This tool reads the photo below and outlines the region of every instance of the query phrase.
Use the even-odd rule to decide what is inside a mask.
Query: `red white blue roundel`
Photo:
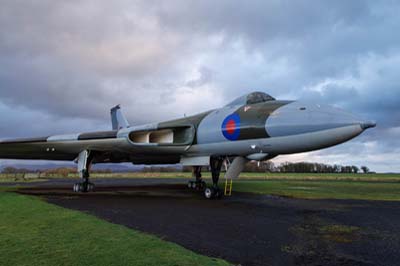
[[[229,140],[236,140],[239,138],[240,130],[240,117],[238,114],[234,113],[226,117],[223,122],[221,128],[222,128],[222,132],[225,138]]]

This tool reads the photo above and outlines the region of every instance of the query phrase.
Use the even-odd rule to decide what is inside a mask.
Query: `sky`
[[[120,103],[131,125],[161,121],[193,114],[221,106],[242,95],[256,90],[265,92],[279,99],[303,100],[336,106],[378,123],[377,128],[365,132],[359,137],[339,146],[315,152],[277,157],[274,162],[296,161],[364,165],[377,172],[400,172],[400,73],[400,3],[396,1],[339,0],[335,1],[273,1],[200,0],[141,1],[123,0],[105,1],[0,0],[0,138],[27,137],[110,129],[109,108]]]

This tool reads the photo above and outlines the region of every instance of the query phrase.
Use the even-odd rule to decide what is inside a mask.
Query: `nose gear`
[[[204,196],[208,199],[217,198],[221,198],[223,194],[223,191],[219,188],[218,184],[222,165],[223,161],[223,157],[211,157],[210,160],[210,168],[212,176],[212,180],[213,184],[212,187],[206,188],[204,192]]]

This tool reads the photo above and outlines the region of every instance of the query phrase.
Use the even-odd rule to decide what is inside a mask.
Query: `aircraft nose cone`
[[[365,130],[369,128],[373,128],[376,127],[376,122],[374,121],[367,121],[363,122],[360,124],[362,129]]]
[[[354,134],[358,134],[365,130],[376,126],[376,122],[363,119],[349,112],[336,107],[311,103],[297,102],[293,102],[278,109],[267,119],[266,126],[266,130],[269,136],[275,137],[293,135],[320,131],[329,130],[333,130],[345,127],[353,127],[358,128]]]

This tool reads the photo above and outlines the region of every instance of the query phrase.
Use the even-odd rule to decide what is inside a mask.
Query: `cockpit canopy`
[[[225,106],[247,105],[254,104],[271,101],[277,100],[276,99],[269,95],[263,92],[253,92],[246,95],[240,97],[236,99],[230,103]]]

